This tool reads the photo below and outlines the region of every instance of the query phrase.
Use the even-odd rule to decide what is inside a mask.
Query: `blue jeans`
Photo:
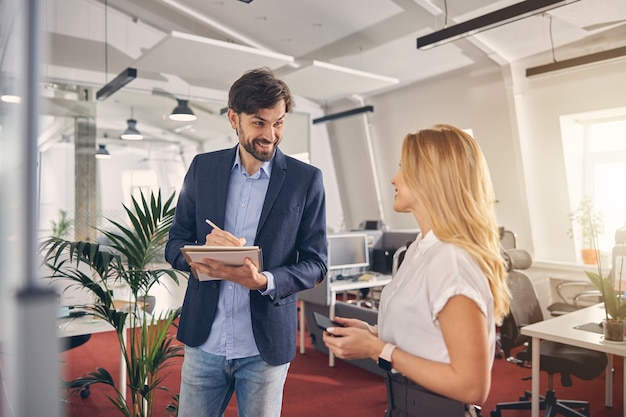
[[[223,356],[212,355],[198,348],[186,346],[183,363],[179,403],[178,417],[222,417],[234,391],[236,394],[238,417],[279,417],[281,413],[283,389],[289,367],[289,363],[277,366],[270,365],[263,360],[260,355],[244,358],[228,360]]]

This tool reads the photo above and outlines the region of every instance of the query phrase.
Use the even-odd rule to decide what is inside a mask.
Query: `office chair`
[[[598,376],[604,371],[607,364],[607,354],[545,340],[540,343],[540,370],[548,373],[548,388],[545,396],[540,398],[540,409],[545,411],[545,417],[551,417],[557,415],[563,415],[569,417],[589,417],[589,405],[588,401],[564,400],[556,399],[553,383],[554,374],[560,374],[563,387],[572,385],[571,375],[586,380],[590,380]],[[512,298],[510,312],[500,328],[500,342],[508,361],[521,366],[526,366],[532,358],[532,354],[529,343],[530,338],[520,333],[521,327],[543,320],[543,314],[536,294],[530,278],[513,265],[509,273],[509,286]],[[498,403],[495,410],[491,412],[491,417],[500,417],[502,410],[531,410],[530,392],[526,391],[519,401]],[[513,349],[524,346],[514,358],[510,353]]]
[[[584,308],[599,303],[603,301],[601,293],[595,288],[591,282],[569,280],[561,282],[556,285],[556,294],[559,301],[550,304],[547,308],[551,316],[555,317]]]
[[[356,306],[365,308],[377,311],[377,307],[373,297],[370,297],[370,288],[363,288],[358,290],[360,295],[355,299],[347,300],[347,303],[351,304],[355,304]]]
[[[505,250],[517,248],[517,236],[514,232],[503,227],[499,227],[499,232],[501,245]]]
[[[91,334],[84,334],[80,335],[69,336],[61,338],[61,350],[64,351],[72,349],[82,345],[88,342],[91,338]],[[79,394],[81,398],[85,398],[89,397],[90,393],[90,386],[88,385],[80,389]]]
[[[392,277],[394,277],[400,265],[404,259],[406,252],[407,249],[411,242],[407,242],[407,244],[399,248],[394,252],[392,260],[392,274],[391,272]]]

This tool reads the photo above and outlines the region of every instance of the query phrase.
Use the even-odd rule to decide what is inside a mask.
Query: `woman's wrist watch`
[[[383,348],[378,358],[378,366],[382,368],[383,370],[387,371],[391,371],[392,367],[392,353],[396,348],[396,346],[390,343],[386,343]]]

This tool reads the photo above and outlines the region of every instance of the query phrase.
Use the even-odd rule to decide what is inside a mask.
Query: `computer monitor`
[[[327,236],[328,242],[328,262],[330,270],[335,270],[351,268],[369,268],[368,234],[364,233],[346,233],[344,234],[331,234]]]

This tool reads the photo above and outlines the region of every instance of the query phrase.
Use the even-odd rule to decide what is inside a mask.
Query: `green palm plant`
[[[68,216],[67,211],[63,210],[59,210],[59,221],[52,221],[52,236],[58,237],[62,237],[66,236],[69,232],[71,227],[71,221]]]
[[[94,297],[95,303],[84,307],[94,316],[108,322],[116,332],[125,363],[127,374],[127,385],[131,394],[127,402],[124,393],[127,387],[116,387],[110,373],[102,368],[69,382],[70,393],[75,393],[93,384],[105,384],[113,387],[116,395],[107,397],[123,415],[129,417],[150,417],[153,413],[153,401],[156,390],[167,389],[161,386],[164,378],[161,371],[171,364],[171,359],[182,356],[182,346],[174,344],[174,338],[168,332],[179,316],[180,310],[171,310],[156,317],[148,314],[140,300],[155,285],[159,284],[164,277],[171,277],[178,285],[178,275],[175,269],[151,268],[151,264],[161,253],[174,217],[173,194],[163,203],[160,191],[156,195],[152,192],[148,200],[142,193],[140,199],[132,198],[132,209],[123,205],[130,222],[129,227],[107,218],[113,227],[109,230],[97,229],[109,239],[111,245],[82,241],[74,242],[55,237],[44,239],[40,247],[43,263],[49,272],[49,279],[69,279],[73,285],[88,290]],[[132,302],[122,310],[116,308],[110,288],[121,284],[129,288]]]

